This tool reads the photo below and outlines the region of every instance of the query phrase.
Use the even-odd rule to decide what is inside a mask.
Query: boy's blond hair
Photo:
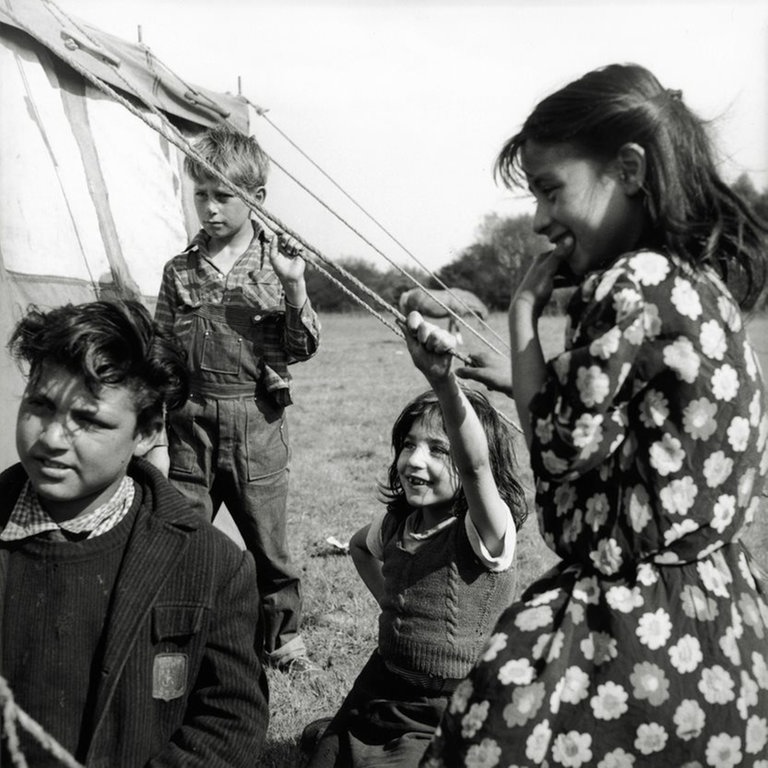
[[[225,126],[217,126],[206,131],[193,144],[194,149],[210,164],[233,183],[251,192],[265,185],[269,169],[269,159],[254,137],[239,132]],[[206,182],[213,178],[203,165],[191,156],[185,156],[184,169],[194,182]]]

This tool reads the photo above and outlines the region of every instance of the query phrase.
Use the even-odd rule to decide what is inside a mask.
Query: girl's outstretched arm
[[[415,365],[425,376],[435,392],[440,405],[453,460],[467,499],[469,514],[485,546],[491,555],[500,554],[508,525],[514,525],[510,511],[498,491],[491,469],[487,439],[481,423],[451,370],[452,357],[449,353],[455,346],[455,339],[450,333],[424,320],[418,312],[411,312],[407,318],[405,335],[409,351]]]
[[[369,550],[366,542],[370,524],[357,531],[350,540],[350,554],[359,575],[379,605],[384,596],[384,580],[382,570],[382,564]]]

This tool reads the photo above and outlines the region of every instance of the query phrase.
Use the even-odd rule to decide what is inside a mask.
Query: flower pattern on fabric
[[[534,437],[530,456],[536,478],[536,504],[541,534],[563,561],[536,582],[502,615],[483,654],[449,708],[422,765],[501,768],[545,765],[551,768],[768,767],[768,599],[765,586],[738,535],[757,512],[767,469],[768,426],[761,375],[736,303],[718,278],[707,271],[695,271],[673,256],[643,251],[622,256],[606,269],[588,276],[569,304],[565,351],[549,362],[547,382],[530,405]]]

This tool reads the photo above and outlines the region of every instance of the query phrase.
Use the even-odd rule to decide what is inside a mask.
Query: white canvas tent
[[[15,460],[14,435],[15,414],[22,383],[21,375],[4,350],[11,328],[29,304],[47,307],[112,295],[141,295],[151,307],[159,286],[163,262],[182,248],[197,225],[183,174],[181,153],[158,133],[89,82],[67,63],[70,59],[126,95],[130,82],[137,107],[143,100],[156,106],[187,136],[225,119],[247,133],[250,118],[245,100],[189,85],[165,69],[144,45],[124,42],[65,15],[58,7],[43,0],[0,0],[0,348],[0,469]],[[158,117],[143,109],[157,123]]]

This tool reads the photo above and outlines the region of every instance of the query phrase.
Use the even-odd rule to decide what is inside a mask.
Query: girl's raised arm
[[[406,322],[406,340],[413,362],[424,375],[435,392],[440,405],[453,460],[468,503],[469,514],[485,546],[491,555],[499,555],[509,525],[514,525],[510,510],[499,494],[491,469],[487,439],[482,424],[461,388],[456,377],[451,370],[452,357],[450,352],[455,346],[455,339],[452,334],[424,320],[418,312],[410,312]]]

